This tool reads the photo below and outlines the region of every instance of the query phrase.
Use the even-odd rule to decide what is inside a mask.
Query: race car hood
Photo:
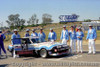
[[[41,42],[43,43],[38,43],[34,44],[34,48],[35,47],[39,49],[44,48],[48,50],[52,49],[53,47],[61,45],[66,45],[58,42]]]
[[[46,46],[50,47],[50,46],[54,45],[58,46],[56,45],[63,45],[63,44],[56,42],[41,42],[43,43],[38,43],[34,44],[34,46],[38,46],[38,47],[42,46]]]

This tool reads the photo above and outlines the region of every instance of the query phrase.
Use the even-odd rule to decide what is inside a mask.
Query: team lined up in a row
[[[70,38],[70,42],[71,52],[76,52],[76,40],[77,42],[77,50],[78,54],[80,51],[82,53],[83,52],[82,43],[84,35],[84,34],[79,26],[77,33],[75,30],[73,25],[72,27],[71,25],[71,30],[69,31],[67,30],[65,25],[64,24],[63,29],[61,33],[61,38],[59,39],[61,39],[63,44],[67,44],[68,40],[69,42],[69,36]],[[86,40],[89,40],[88,49],[89,47],[89,54],[92,53],[92,49],[93,50],[93,54],[95,54],[96,53],[95,48],[95,41],[97,37],[96,31],[91,24],[90,26],[89,24],[89,30],[88,31]],[[30,35],[29,33],[29,29],[27,29],[26,32],[25,37],[31,36],[35,37],[33,36],[38,36],[39,38],[39,42],[45,42],[46,35],[45,34],[43,31],[43,29],[40,29],[40,32],[37,34],[35,31],[35,29],[31,30],[34,32]],[[52,42],[56,41],[57,37],[56,31],[55,33],[51,27],[48,37],[48,41],[52,41]],[[17,30],[13,30],[16,32],[17,32]],[[13,34],[12,39],[14,39],[13,36],[14,36]],[[17,43],[19,42],[17,41],[16,41]]]
[[[71,26],[71,30],[69,31],[67,30],[65,25],[64,24],[63,29],[61,33],[61,38],[59,39],[61,39],[63,44],[67,44],[68,40],[69,42],[69,36],[70,38],[70,42],[71,52],[77,53],[76,52],[76,40],[77,42],[77,50],[78,54],[80,51],[82,53],[83,52],[82,43],[84,35],[84,34],[79,26],[77,33],[75,30],[73,26]],[[96,52],[95,45],[95,41],[97,37],[96,31],[91,24],[90,26],[89,24],[89,29],[87,35],[86,40],[88,40],[88,44],[89,52],[88,51],[89,54],[92,53],[92,50],[94,55]],[[26,32],[25,37],[32,36],[32,37],[37,36],[40,38],[38,39],[40,43],[41,42],[45,42],[46,35],[45,34],[43,31],[43,29],[40,29],[40,32],[38,34],[34,31],[36,30],[34,29],[31,31],[33,32],[30,36],[29,31],[31,30],[27,29]],[[19,40],[20,36],[18,33],[17,29],[14,29],[14,34],[12,34],[11,39],[12,41],[12,45],[17,44],[21,44],[21,40],[20,39]],[[55,33],[51,27],[48,37],[48,41],[52,41],[52,42],[56,41],[57,37],[56,31]],[[0,33],[0,56],[1,54],[1,47],[6,55],[6,51],[4,47],[3,41],[5,38],[4,33],[3,35],[1,30]]]

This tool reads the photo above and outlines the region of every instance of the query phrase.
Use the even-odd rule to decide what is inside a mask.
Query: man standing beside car
[[[32,28],[32,32],[31,37],[38,37],[38,35],[35,31],[37,30],[33,29]],[[36,42],[38,42],[38,38],[36,38]]]
[[[73,25],[72,27],[71,25],[71,30],[69,31],[70,41],[71,53],[73,52],[76,53],[76,41],[77,37],[76,36],[76,32]],[[73,50],[75,51],[72,51]]]
[[[55,40],[56,42],[57,36],[55,32],[54,32],[52,28],[50,28],[50,31],[48,37],[48,41],[54,42]]]
[[[65,26],[64,24],[63,29],[61,33],[61,38],[59,39],[61,39],[63,44],[67,44],[67,43],[69,39],[69,34],[67,29],[66,28],[66,24]]]
[[[18,31],[17,29],[14,29],[14,32],[11,37],[12,41],[12,45],[17,44],[21,44],[20,34],[19,36]]]
[[[0,59],[1,57],[1,48],[3,50],[6,55],[6,59],[7,58],[7,54],[5,48],[4,47],[4,43],[3,42],[6,37],[5,36],[0,29]]]
[[[12,45],[19,44],[21,44],[20,34],[19,36],[18,31],[17,29],[14,29],[14,32],[11,37],[12,43]],[[13,55],[14,59],[16,56],[18,57],[20,57],[15,54],[15,51],[12,52],[14,52]]]
[[[30,35],[33,37],[39,36],[38,35],[35,31],[37,30],[33,29],[32,30],[33,33]]]
[[[31,35],[29,33],[30,29],[26,29],[25,37],[29,37]]]
[[[78,32],[76,32],[77,42],[77,53],[81,53],[79,52],[83,53],[83,49],[82,45],[84,34],[82,31],[81,27],[78,27]]]
[[[91,54],[92,52],[92,48],[93,50],[93,54],[97,53],[96,52],[95,43],[97,36],[96,30],[94,29],[92,25],[89,25],[89,30],[88,31],[86,40],[88,40],[88,44],[89,52],[87,53]]]
[[[38,34],[39,38],[39,42],[45,42],[46,35],[45,34],[43,31],[43,29],[41,28],[39,33]]]

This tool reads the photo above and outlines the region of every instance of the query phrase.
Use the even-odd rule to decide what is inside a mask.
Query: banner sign
[[[76,22],[79,16],[75,14],[71,14],[73,15],[61,15],[59,16],[60,22]]]

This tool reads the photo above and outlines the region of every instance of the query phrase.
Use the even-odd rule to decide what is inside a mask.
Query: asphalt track
[[[0,60],[0,67],[100,67],[100,44],[96,44],[96,54],[95,55],[91,54],[88,54],[88,45],[83,45],[84,52],[82,53],[84,54],[67,55],[56,57],[43,58],[34,56],[35,57],[31,56],[26,56],[28,57],[23,56],[19,58],[13,59],[15,58],[11,57],[10,53],[8,51],[8,58],[5,58],[4,53],[1,59]]]

